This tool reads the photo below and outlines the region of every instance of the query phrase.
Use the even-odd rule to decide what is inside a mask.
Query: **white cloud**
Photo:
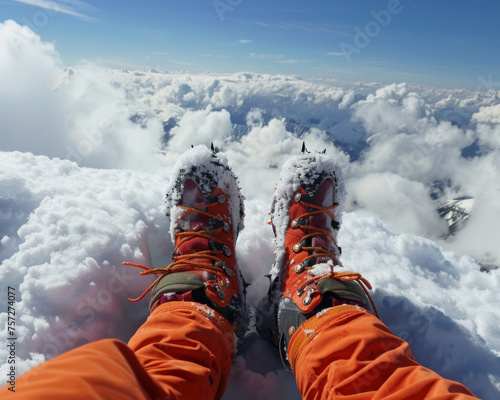
[[[500,104],[486,107],[481,107],[477,113],[472,116],[473,120],[483,123],[498,124],[500,123]]]
[[[5,150],[18,150],[71,159],[82,165],[101,167],[134,167],[148,169],[154,162],[154,154],[160,145],[161,123],[157,118],[150,119],[142,126],[133,123],[131,119],[137,110],[133,106],[129,108],[124,90],[113,85],[113,78],[104,70],[90,66],[63,70],[53,45],[41,41],[39,36],[12,21],[7,21],[0,25],[0,87],[2,94],[0,112],[3,123],[3,134],[0,140],[0,149]],[[145,152],[151,155],[141,160]]]
[[[250,57],[254,58],[265,59],[282,59],[286,57],[282,54],[264,54],[250,53]]]
[[[41,41],[39,37],[26,27],[21,27],[13,21],[6,21],[0,24],[0,93],[0,118],[2,122],[2,134],[0,138],[0,147],[4,150],[12,150],[33,151],[37,153],[53,156],[60,154],[62,150],[61,141],[64,135],[66,106],[52,89],[53,81],[61,74],[59,57],[53,45]]]
[[[214,143],[214,145],[221,146],[230,140],[232,131],[232,126],[230,120],[230,115],[226,110],[218,111],[213,111],[209,105],[206,109],[195,111],[187,111],[179,121],[178,125],[171,132],[172,138],[169,143],[169,149],[188,149],[191,145],[206,144]]]
[[[471,255],[481,262],[488,265],[498,265],[500,258],[500,249],[497,243],[500,236],[500,182],[498,178],[500,169],[500,152],[485,155],[480,161],[481,174],[475,177],[477,188],[474,204],[473,212],[466,226],[455,235],[450,244],[449,247],[458,253]]]
[[[308,62],[308,60],[304,60],[290,59],[284,59],[280,60],[276,60],[273,62],[284,64],[293,64],[301,62]]]
[[[342,52],[330,52],[326,53],[326,55],[331,56],[336,56],[340,57],[346,55]]]
[[[71,118],[68,122],[68,128],[65,147],[67,156],[81,165],[87,165],[102,168],[131,168],[143,170],[150,170],[157,167],[154,155],[160,146],[160,140],[162,133],[161,121],[156,118],[148,118],[138,109],[129,103],[125,92],[114,85],[111,77],[107,72],[100,69],[89,66],[83,69],[73,69],[67,82],[59,88],[59,92],[71,111]]]
[[[13,0],[17,2],[35,6],[40,7],[51,12],[51,16],[55,15],[58,13],[60,13],[73,16],[85,21],[91,22],[96,20],[95,18],[75,10],[75,8],[81,8],[89,10],[94,10],[97,8],[87,3],[82,1],[72,0],[65,0],[64,3],[68,4],[73,7],[69,7],[66,5],[62,5],[60,2],[47,0]]]
[[[429,196],[427,188],[420,182],[411,181],[393,173],[371,173],[358,178],[354,178],[348,181],[348,200],[350,209],[354,209],[357,213],[380,218],[401,233],[407,232],[426,237],[438,237],[447,234],[447,223],[438,217],[435,205]]]

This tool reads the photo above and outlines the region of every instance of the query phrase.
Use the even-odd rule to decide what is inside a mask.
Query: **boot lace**
[[[373,288],[368,280],[359,273],[347,271],[343,272],[334,272],[334,264],[331,264],[329,273],[319,276],[317,276],[298,287],[297,290],[300,296],[309,286],[316,284],[323,279],[335,279],[341,281],[356,281],[360,286],[369,300],[377,317],[380,318],[378,311],[369,292]],[[300,220],[316,214],[327,213],[338,225],[338,221],[332,211],[340,205],[336,203],[329,207],[325,207],[300,200],[301,203],[308,207],[309,210],[295,219]],[[302,262],[313,258],[326,257],[336,260],[338,256],[323,248],[314,246],[301,246],[301,251],[315,252],[305,257]],[[313,232],[305,235],[301,241],[318,236],[326,236],[330,238],[338,250],[338,245],[331,231],[310,225],[299,225],[303,228]],[[311,265],[302,267],[306,270],[311,270],[315,265]]]
[[[301,203],[313,210],[306,212],[299,216],[296,220],[300,220],[316,214],[327,213],[337,224],[338,222],[335,216],[331,211],[340,205],[336,203],[329,207],[324,207],[310,203],[301,200]],[[313,232],[306,234],[302,239],[302,241],[319,236],[326,236],[330,238],[334,244],[336,248],[339,248],[331,231],[310,225],[299,225],[303,228]],[[305,257],[304,261],[314,258],[322,257],[326,256],[333,259],[337,259],[337,255],[332,253],[329,251],[320,247],[312,246],[301,246],[302,251],[315,252]],[[305,266],[304,269],[311,269],[313,266]]]
[[[194,270],[202,271],[217,272],[221,271],[221,267],[217,266],[223,264],[222,259],[217,255],[224,254],[224,250],[205,250],[194,253],[177,255],[172,257],[173,262],[164,268],[150,268],[140,264],[128,262],[123,262],[123,265],[127,265],[144,269],[139,275],[160,275],[137,299],[127,299],[132,302],[137,302],[143,299],[164,276],[172,273],[183,272],[190,272]],[[223,242],[215,236],[223,230],[221,226],[219,228],[208,230],[176,232],[176,239],[181,238],[176,247],[175,252],[183,243],[194,238],[203,238],[216,243],[223,244]],[[182,219],[194,212],[205,215],[218,221],[223,222],[222,216],[211,214],[202,209],[207,208],[218,204],[216,201],[211,203],[198,205],[189,207],[180,205],[178,207],[185,210],[184,214],[176,220],[176,224]]]

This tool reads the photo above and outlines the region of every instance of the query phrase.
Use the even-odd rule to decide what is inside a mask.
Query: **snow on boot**
[[[277,246],[275,262],[271,270],[271,283],[268,295],[261,301],[257,314],[257,328],[260,334],[272,340],[279,348],[283,362],[287,366],[287,347],[291,338],[301,323],[321,311],[338,305],[347,304],[359,306],[376,313],[366,287],[371,288],[368,282],[357,273],[344,272],[339,258],[341,250],[337,243],[337,236],[340,225],[346,192],[342,171],[332,157],[322,153],[304,151],[299,155],[291,157],[283,166],[280,176],[280,180],[273,196],[271,215],[273,229],[275,233]]]
[[[244,207],[243,198],[240,193],[236,177],[228,165],[226,156],[204,146],[197,146],[184,153],[174,165],[172,176],[167,189],[166,202],[167,214],[170,218],[170,233],[175,246],[172,263],[164,268],[147,269],[140,274],[156,274],[161,275],[138,300],[151,290],[150,310],[165,302],[172,301],[196,301],[212,307],[232,323],[238,336],[242,337],[247,329],[249,316],[246,304],[246,284],[236,262],[235,251],[235,243],[239,233],[243,227]]]

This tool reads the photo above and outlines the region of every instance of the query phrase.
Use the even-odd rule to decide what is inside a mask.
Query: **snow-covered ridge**
[[[168,259],[173,248],[169,235],[169,222],[164,213],[164,190],[169,183],[168,175],[155,175],[123,170],[81,168],[72,162],[17,152],[1,152],[0,157],[0,213],[2,233],[0,240],[0,281],[2,286],[14,286],[17,292],[18,374],[47,359],[88,341],[106,337],[118,337],[126,341],[145,318],[147,303],[131,304],[125,299],[138,296],[152,281],[148,277],[140,277],[135,269],[121,266],[121,261],[133,261],[149,265]],[[398,335],[408,340],[418,360],[447,377],[464,382],[483,399],[498,398],[500,377],[499,304],[500,269],[483,274],[473,259],[445,251],[432,241],[408,234],[398,234],[379,220],[345,212],[338,239],[343,249],[342,261],[347,269],[361,272],[374,286],[373,296],[384,322]],[[258,395],[271,398],[286,393],[292,398],[298,398],[292,378],[282,370],[275,350],[265,342],[250,335],[235,362],[225,399],[250,399]],[[273,234],[267,223],[271,200],[246,200],[247,217],[237,245],[238,260],[245,278],[253,284],[249,289],[250,306],[254,307],[267,290],[268,281],[264,276],[274,261]],[[7,314],[3,303],[0,323],[5,325]],[[6,349],[1,348],[0,359],[6,360]],[[6,373],[9,364],[3,364],[0,373]]]
[[[444,204],[438,208],[439,215],[447,221],[449,226],[449,235],[451,235],[462,227],[471,215],[474,203],[474,199],[470,198],[466,198],[464,199],[460,199],[452,200]]]
[[[462,232],[467,226],[467,224],[471,217],[475,213],[474,206],[475,200],[472,198],[466,197],[449,201],[442,205],[437,209],[439,216],[445,220],[448,224],[448,232],[444,237],[444,243],[452,243],[456,240],[457,236],[461,239]],[[482,271],[487,272],[491,270],[500,268],[500,264],[497,258],[488,252],[480,253],[480,251],[475,259],[481,267]],[[495,223],[495,215],[486,215],[489,223]],[[482,210],[475,210],[481,214]],[[483,218],[486,216],[482,213]]]

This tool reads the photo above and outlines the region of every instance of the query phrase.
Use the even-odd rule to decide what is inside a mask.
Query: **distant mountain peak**
[[[447,202],[438,208],[439,216],[447,221],[449,226],[449,231],[445,238],[452,236],[456,232],[461,229],[469,218],[471,214],[473,207],[474,203],[474,199],[470,197],[461,197]]]

